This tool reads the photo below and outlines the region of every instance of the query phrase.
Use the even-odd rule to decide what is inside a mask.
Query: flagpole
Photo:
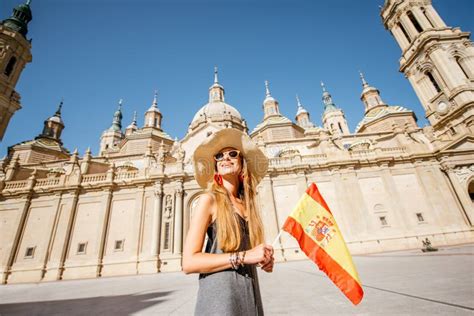
[[[272,247],[275,247],[278,240],[282,232],[281,228],[278,234],[272,244]]]

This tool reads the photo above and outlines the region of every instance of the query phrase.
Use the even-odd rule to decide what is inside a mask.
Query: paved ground
[[[354,307],[311,261],[302,261],[277,264],[273,274],[260,273],[261,288],[266,315],[474,315],[474,244],[440,249],[437,253],[423,253],[418,250],[359,256],[354,257],[364,288],[365,296],[359,306]],[[129,315],[189,315],[193,313],[197,288],[197,275],[185,275],[181,273],[163,273],[155,275],[120,277],[86,280],[0,286],[0,315]]]

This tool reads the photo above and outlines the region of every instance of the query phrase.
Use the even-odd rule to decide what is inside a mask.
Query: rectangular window
[[[385,216],[383,216],[379,217],[379,218],[382,225],[383,226],[387,226],[388,224]]]
[[[168,221],[166,224],[165,222],[164,239],[164,244],[163,248],[165,249],[169,249],[169,240],[170,228],[170,224]]]
[[[124,241],[125,240],[116,240],[115,243],[114,247],[114,251],[123,251]]]
[[[77,254],[86,254],[86,251],[87,243],[79,243],[77,249]]]
[[[424,219],[422,213],[416,213],[417,218],[419,222],[424,222]]]
[[[32,258],[34,257],[35,247],[27,247],[26,249],[24,258]]]

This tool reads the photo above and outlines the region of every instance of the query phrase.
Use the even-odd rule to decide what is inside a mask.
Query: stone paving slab
[[[265,312],[268,315],[474,315],[474,244],[443,248],[434,253],[423,253],[419,250],[354,256],[354,260],[359,272],[365,293],[363,301],[357,306],[353,306],[317,267],[308,260],[276,264],[273,274],[259,273]],[[51,282],[31,284],[0,285],[0,315],[192,315],[197,291],[197,276],[180,273],[160,273],[162,274]]]

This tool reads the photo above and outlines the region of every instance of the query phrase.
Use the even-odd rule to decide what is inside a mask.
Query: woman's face
[[[241,159],[239,151],[236,149],[231,147],[227,147],[222,149],[214,156],[216,161],[217,167],[217,171],[221,176],[229,175],[233,175],[237,176],[241,173],[242,167]]]

